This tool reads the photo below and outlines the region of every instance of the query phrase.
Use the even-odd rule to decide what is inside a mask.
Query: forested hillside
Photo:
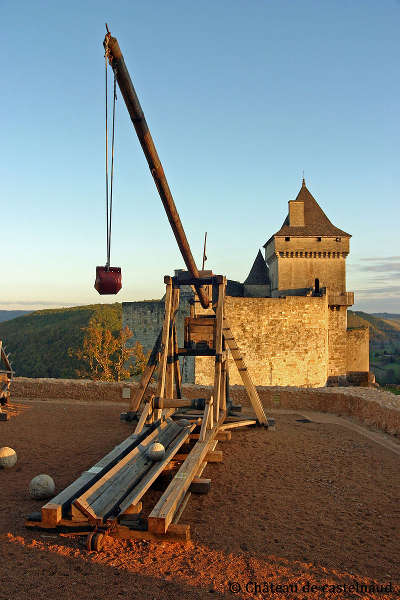
[[[7,321],[0,323],[0,336],[7,348],[16,376],[37,377],[72,378],[77,377],[75,371],[78,367],[78,360],[68,355],[68,349],[81,346],[84,333],[82,329],[88,325],[90,319],[94,317],[115,333],[121,329],[122,323],[122,303],[102,304],[60,309],[41,310]]]
[[[370,370],[375,374],[377,382],[381,384],[400,383],[400,315],[395,315],[383,313],[378,314],[385,314],[385,319],[366,313],[359,311],[352,311],[348,310],[348,328],[352,327],[369,326],[370,332]]]
[[[0,310],[0,322],[2,322],[7,321],[26,314],[29,314],[34,311],[16,310]]]
[[[84,334],[83,328],[87,326],[93,316],[115,334],[122,326],[122,303],[100,304],[60,309],[40,310],[0,323],[0,336],[11,355],[12,365],[17,376],[36,377],[76,378],[76,370],[79,366],[77,359],[69,356],[68,349],[81,347]],[[370,352],[371,370],[375,373],[378,383],[400,383],[400,318],[396,315],[387,315],[386,320],[364,312],[348,310],[348,328],[370,326]]]

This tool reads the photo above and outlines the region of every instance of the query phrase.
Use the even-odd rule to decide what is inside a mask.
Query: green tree
[[[143,348],[138,341],[133,348],[126,344],[133,334],[129,328],[125,327],[115,334],[97,319],[93,316],[87,327],[82,328],[85,333],[83,338],[82,347],[75,349],[69,349],[69,356],[77,358],[81,366],[76,371],[78,377],[104,381],[119,381],[140,375],[146,366],[149,354],[144,353]]]

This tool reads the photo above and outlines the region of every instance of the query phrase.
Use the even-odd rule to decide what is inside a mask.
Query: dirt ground
[[[30,500],[27,490],[30,479],[41,472],[53,475],[58,492],[132,432],[130,426],[118,420],[122,406],[104,403],[92,404],[37,401],[14,403],[10,422],[0,422],[0,445],[13,447],[19,456],[15,468],[0,471],[0,600],[38,599],[123,599],[292,598],[398,598],[400,585],[400,480],[398,455],[351,430],[332,423],[303,423],[299,414],[276,414],[276,432],[268,432],[261,428],[234,431],[231,441],[220,443],[217,448],[224,451],[224,464],[209,464],[203,475],[212,478],[211,491],[207,496],[192,496],[180,522],[191,524],[192,542],[188,545],[139,541],[110,541],[102,553],[88,552],[83,541],[27,530],[23,519],[32,511],[39,510],[43,502]]]

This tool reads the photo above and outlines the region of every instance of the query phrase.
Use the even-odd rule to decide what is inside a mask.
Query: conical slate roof
[[[304,226],[300,227],[294,227],[289,225],[289,214],[286,218],[280,230],[273,235],[278,236],[305,237],[323,236],[334,237],[351,237],[351,235],[336,227],[332,224],[319,205],[307,188],[303,177],[302,186],[296,198],[296,201],[303,201],[304,205]],[[265,247],[272,238],[270,238],[263,247]]]
[[[259,250],[255,260],[248,276],[244,282],[244,284],[253,285],[265,285],[270,283],[269,273],[269,269],[262,255],[260,250]]]

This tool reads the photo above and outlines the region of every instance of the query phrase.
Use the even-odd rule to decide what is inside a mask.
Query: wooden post
[[[161,398],[165,397],[165,391],[166,371],[169,346],[170,329],[172,306],[172,278],[167,275],[164,279],[166,284],[165,313],[162,334],[162,353],[159,366],[158,377],[157,396]],[[154,418],[157,420],[161,418],[162,412],[161,408],[155,411]]]
[[[153,395],[149,402],[146,402],[142,410],[139,420],[135,429],[134,434],[139,434],[142,430],[149,415],[152,409],[152,401]]]
[[[221,280],[218,284],[218,296],[216,312],[216,333],[215,337],[216,343],[216,356],[215,363],[214,386],[214,419],[218,423],[219,417],[221,390],[221,382],[222,364],[223,358],[222,354],[223,350],[223,329],[224,307],[225,294],[226,278],[221,276]]]
[[[179,360],[175,353],[174,333],[176,332],[175,319],[179,307],[180,287],[173,287],[172,294],[172,299],[171,316],[168,341],[168,351],[166,373],[166,383],[165,398],[172,398],[175,380],[175,364],[176,360]]]
[[[200,441],[204,441],[206,436],[207,429],[212,429],[213,425],[213,398],[211,395],[211,399],[207,399],[203,417],[199,438]]]
[[[176,326],[174,322],[173,329],[173,336],[174,358],[174,378],[176,395],[177,399],[182,397],[182,388],[181,373],[178,352],[178,342],[177,337]]]

